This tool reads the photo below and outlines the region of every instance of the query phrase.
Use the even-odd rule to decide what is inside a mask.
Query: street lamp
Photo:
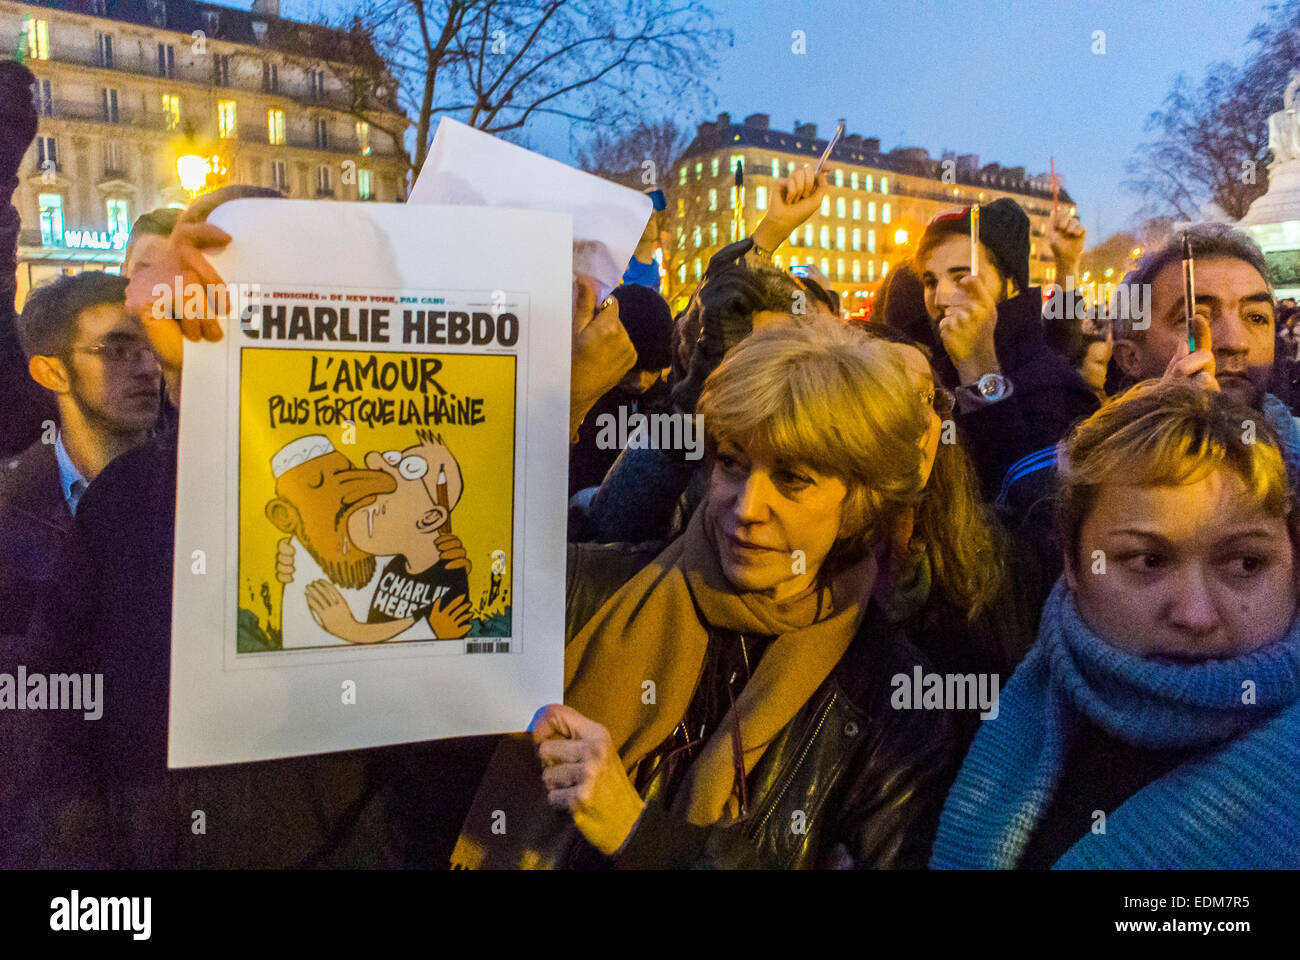
[[[908,232],[904,229],[898,229],[894,236],[895,243],[899,246],[903,246],[907,244],[908,240]]]
[[[189,154],[178,157],[176,165],[178,177],[182,186],[190,196],[191,200],[195,199],[206,183],[210,167],[207,159],[195,154]]]

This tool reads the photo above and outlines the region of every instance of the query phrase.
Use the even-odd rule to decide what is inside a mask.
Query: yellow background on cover
[[[488,610],[482,608],[491,576],[493,550],[505,551],[504,589],[511,587],[515,373],[515,356],[375,352],[381,362],[436,355],[443,365],[436,378],[450,396],[482,398],[483,422],[472,426],[431,422],[369,426],[357,420],[354,445],[344,444],[341,424],[317,426],[312,414],[305,423],[270,426],[269,400],[274,396],[315,398],[329,391],[309,392],[312,356],[318,357],[318,370],[324,370],[327,358],[335,358],[328,381],[340,362],[369,357],[370,352],[258,348],[241,350],[240,465],[238,606],[255,612],[263,628],[280,626],[281,585],[274,576],[278,542],[284,535],[265,517],[265,504],[276,495],[270,459],[288,442],[304,435],[323,434],[359,468],[370,451],[402,450],[417,444],[416,429],[428,429],[440,436],[460,465],[464,483],[463,496],[451,514],[453,532],[463,543],[472,562],[468,594],[478,616],[497,612],[503,604],[499,595]],[[423,412],[422,394],[399,387],[390,391],[340,389],[338,396],[392,397],[396,401],[410,397]],[[261,584],[269,585],[272,609],[268,617]]]

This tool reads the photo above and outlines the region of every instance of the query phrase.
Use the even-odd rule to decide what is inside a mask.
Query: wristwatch
[[[748,238],[751,245],[747,253],[751,254],[759,261],[766,264],[772,264],[775,250],[770,250],[762,247],[755,241],[752,236]]]
[[[959,404],[964,412],[999,402],[1012,394],[1012,385],[1010,380],[1001,374],[987,372],[974,384],[962,386],[956,391]]]

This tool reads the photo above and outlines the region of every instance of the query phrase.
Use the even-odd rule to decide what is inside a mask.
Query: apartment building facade
[[[977,156],[947,154],[936,161],[923,148],[904,148],[882,153],[879,140],[850,134],[841,139],[825,164],[831,185],[818,212],[787,240],[773,258],[780,267],[813,265],[831,282],[849,316],[865,316],[889,269],[910,256],[931,218],[946,210],[1011,196],[1031,218],[1031,284],[1052,283],[1055,269],[1045,238],[1053,200],[1049,175],[1027,176],[1023,168],[1004,168],[997,164],[979,165]],[[755,114],[736,125],[725,112],[714,121],[698,124],[697,135],[671,172],[666,228],[675,241],[664,265],[667,296],[674,309],[683,308],[713,254],[733,240],[751,234],[765,214],[776,182],[804,164],[815,164],[827,146],[814,124],[797,125],[793,132],[772,131],[767,114]],[[1074,203],[1062,189],[1057,200],[1074,211]],[[736,166],[742,166],[742,185],[736,185]],[[738,204],[744,218],[735,217]]]
[[[0,0],[0,41],[21,56],[37,78],[38,136],[23,164],[15,204],[21,216],[19,294],[53,276],[88,269],[119,269],[131,222],[140,214],[158,207],[186,205],[197,190],[235,182],[274,187],[295,198],[404,201],[410,164],[402,143],[409,121],[396,104],[396,91],[373,50],[349,34],[278,17],[278,0],[256,0],[248,11],[183,0],[48,0],[26,4]]]

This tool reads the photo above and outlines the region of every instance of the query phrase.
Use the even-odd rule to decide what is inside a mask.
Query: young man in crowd
[[[137,267],[149,268],[163,256],[166,243],[183,210],[175,208],[159,208],[143,214],[137,218],[132,227],[124,256],[122,275],[129,277]]]
[[[1096,410],[1097,400],[1076,372],[1044,341],[1041,290],[1029,286],[1030,224],[1026,213],[1012,200],[1003,198],[981,207],[977,256],[978,273],[971,273],[971,209],[940,215],[927,227],[918,247],[915,266],[923,285],[925,304],[937,349],[933,364],[940,378],[957,396],[956,426],[979,475],[985,498],[994,500],[1011,468],[1031,455],[1052,449],[1074,423]]]
[[[0,631],[20,633],[42,589],[52,578],[60,551],[71,530],[80,499],[91,481],[115,458],[145,440],[157,419],[160,401],[161,370],[140,321],[125,311],[125,278],[97,272],[61,277],[30,294],[17,329],[32,380],[54,397],[58,421],[49,421],[41,437],[20,454],[0,464]]]

